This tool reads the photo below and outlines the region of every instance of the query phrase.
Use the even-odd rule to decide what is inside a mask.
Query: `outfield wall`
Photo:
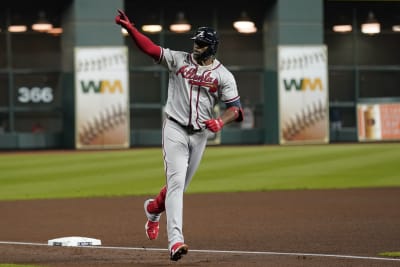
[[[6,133],[1,136],[0,141],[0,149],[6,150],[21,149],[55,149],[66,148],[62,138],[64,138],[63,134],[39,133],[34,134],[30,133],[16,134]],[[263,131],[259,129],[250,129],[246,130],[236,129],[225,129],[221,134],[221,144],[225,145],[246,144],[250,145],[255,144],[261,144],[263,141]],[[133,131],[130,135],[130,143],[132,148],[147,146],[161,146],[161,130],[143,130],[141,131]]]

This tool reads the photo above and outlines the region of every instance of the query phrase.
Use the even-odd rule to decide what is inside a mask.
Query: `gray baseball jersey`
[[[204,128],[204,121],[212,118],[213,110],[214,106],[220,101],[227,103],[236,102],[239,98],[238,92],[235,80],[231,72],[226,69],[216,58],[210,66],[202,66],[197,64],[189,53],[167,49],[162,49],[162,64],[167,66],[170,72],[168,90],[168,97],[165,113],[174,118],[184,125],[193,125],[194,129]]]
[[[168,119],[164,121],[162,141],[167,190],[165,202],[167,221],[167,231],[170,251],[172,245],[178,242],[184,242],[182,229],[183,223],[183,195],[200,163],[210,132],[205,129],[204,121],[213,118],[213,109],[219,100],[228,104],[240,101],[235,80],[232,74],[216,59],[210,66],[200,66],[192,59],[192,54],[162,48],[161,63],[169,69],[168,97],[165,111]]]

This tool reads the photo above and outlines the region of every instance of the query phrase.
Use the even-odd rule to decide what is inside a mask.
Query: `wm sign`
[[[107,80],[93,81],[94,80],[86,81],[82,81],[81,79],[80,83],[83,93],[90,93],[92,90],[94,93],[98,93],[103,94],[107,92],[114,94],[115,93],[123,93],[123,89],[122,84],[120,80],[111,81]]]
[[[301,91],[310,90],[315,91],[313,90],[318,90],[322,91],[323,89],[323,85],[321,79],[319,78],[312,79],[308,78],[301,78],[303,79],[295,80],[297,79],[293,79],[287,80],[289,79],[283,79],[284,86],[286,91],[290,91],[290,90],[294,89],[297,91]]]

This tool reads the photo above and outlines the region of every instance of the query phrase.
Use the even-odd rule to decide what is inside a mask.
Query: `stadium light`
[[[240,33],[253,33],[257,32],[257,29],[254,22],[247,16],[246,12],[243,11],[239,19],[233,23],[233,27]]]
[[[39,14],[39,19],[36,23],[32,25],[32,29],[36,31],[42,32],[46,32],[52,29],[53,25],[46,19],[45,14],[43,11],[40,11]]]
[[[148,23],[142,25],[142,29],[144,32],[155,33],[161,32],[163,28],[162,26],[157,19],[156,15],[153,14],[149,17],[148,22]]]
[[[189,24],[183,12],[178,12],[176,21],[172,24],[169,27],[171,31],[178,33],[182,33],[187,32],[191,30],[191,24]]]
[[[380,24],[376,19],[372,11],[370,11],[368,15],[368,18],[366,22],[361,25],[361,31],[365,34],[373,35],[374,34],[380,33]]]

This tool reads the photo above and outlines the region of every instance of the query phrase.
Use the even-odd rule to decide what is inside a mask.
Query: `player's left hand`
[[[223,128],[224,124],[224,123],[221,118],[216,118],[218,119],[211,119],[204,122],[205,123],[207,128],[213,132],[215,133],[219,131]]]

